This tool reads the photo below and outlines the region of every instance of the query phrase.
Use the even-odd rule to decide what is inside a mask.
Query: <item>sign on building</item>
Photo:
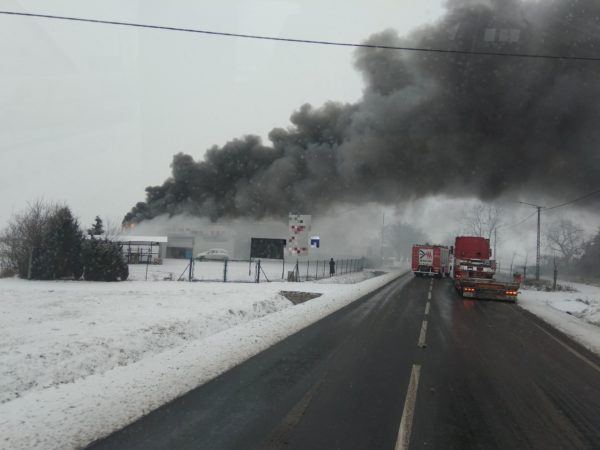
[[[314,236],[310,238],[310,248],[319,248],[320,246],[320,237],[318,236]]]
[[[309,245],[309,234],[311,227],[311,215],[303,215],[289,214],[289,227],[288,250],[290,254],[299,255],[304,255],[308,253]]]
[[[251,258],[278,259],[284,259],[284,249],[286,245],[286,239],[257,238],[251,238]]]

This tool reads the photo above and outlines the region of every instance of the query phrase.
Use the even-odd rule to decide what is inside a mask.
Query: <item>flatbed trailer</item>
[[[516,282],[505,282],[492,279],[474,278],[463,278],[455,281],[455,285],[464,298],[468,298],[494,300],[501,300],[505,301],[516,302],[520,285]]]
[[[453,275],[455,287],[464,298],[499,300],[516,302],[520,284],[516,281],[503,281],[495,279],[496,264],[492,257],[488,239],[476,236],[457,236],[453,252],[454,256]]]

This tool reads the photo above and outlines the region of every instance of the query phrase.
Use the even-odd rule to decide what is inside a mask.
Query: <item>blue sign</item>
[[[319,248],[320,246],[320,238],[317,236],[313,237],[311,237],[310,242],[310,247],[313,248]]]

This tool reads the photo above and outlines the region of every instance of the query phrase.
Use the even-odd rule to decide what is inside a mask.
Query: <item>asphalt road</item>
[[[93,450],[108,449],[395,449],[408,448],[557,449],[600,448],[600,359],[514,304],[462,299],[455,293],[449,280],[430,280],[405,276],[367,297],[310,326],[224,374],[92,446]]]

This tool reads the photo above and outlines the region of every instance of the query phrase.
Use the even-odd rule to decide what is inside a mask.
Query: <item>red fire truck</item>
[[[500,281],[495,279],[496,264],[492,257],[489,240],[482,237],[457,236],[453,252],[454,257],[453,268],[453,275],[455,286],[462,296],[468,298],[488,299],[516,301],[519,287],[519,283],[514,281]]]
[[[427,244],[423,245],[417,244],[412,247],[412,263],[411,268],[415,276],[423,276],[448,277],[450,273],[450,260],[448,247],[437,245],[431,245]]]

